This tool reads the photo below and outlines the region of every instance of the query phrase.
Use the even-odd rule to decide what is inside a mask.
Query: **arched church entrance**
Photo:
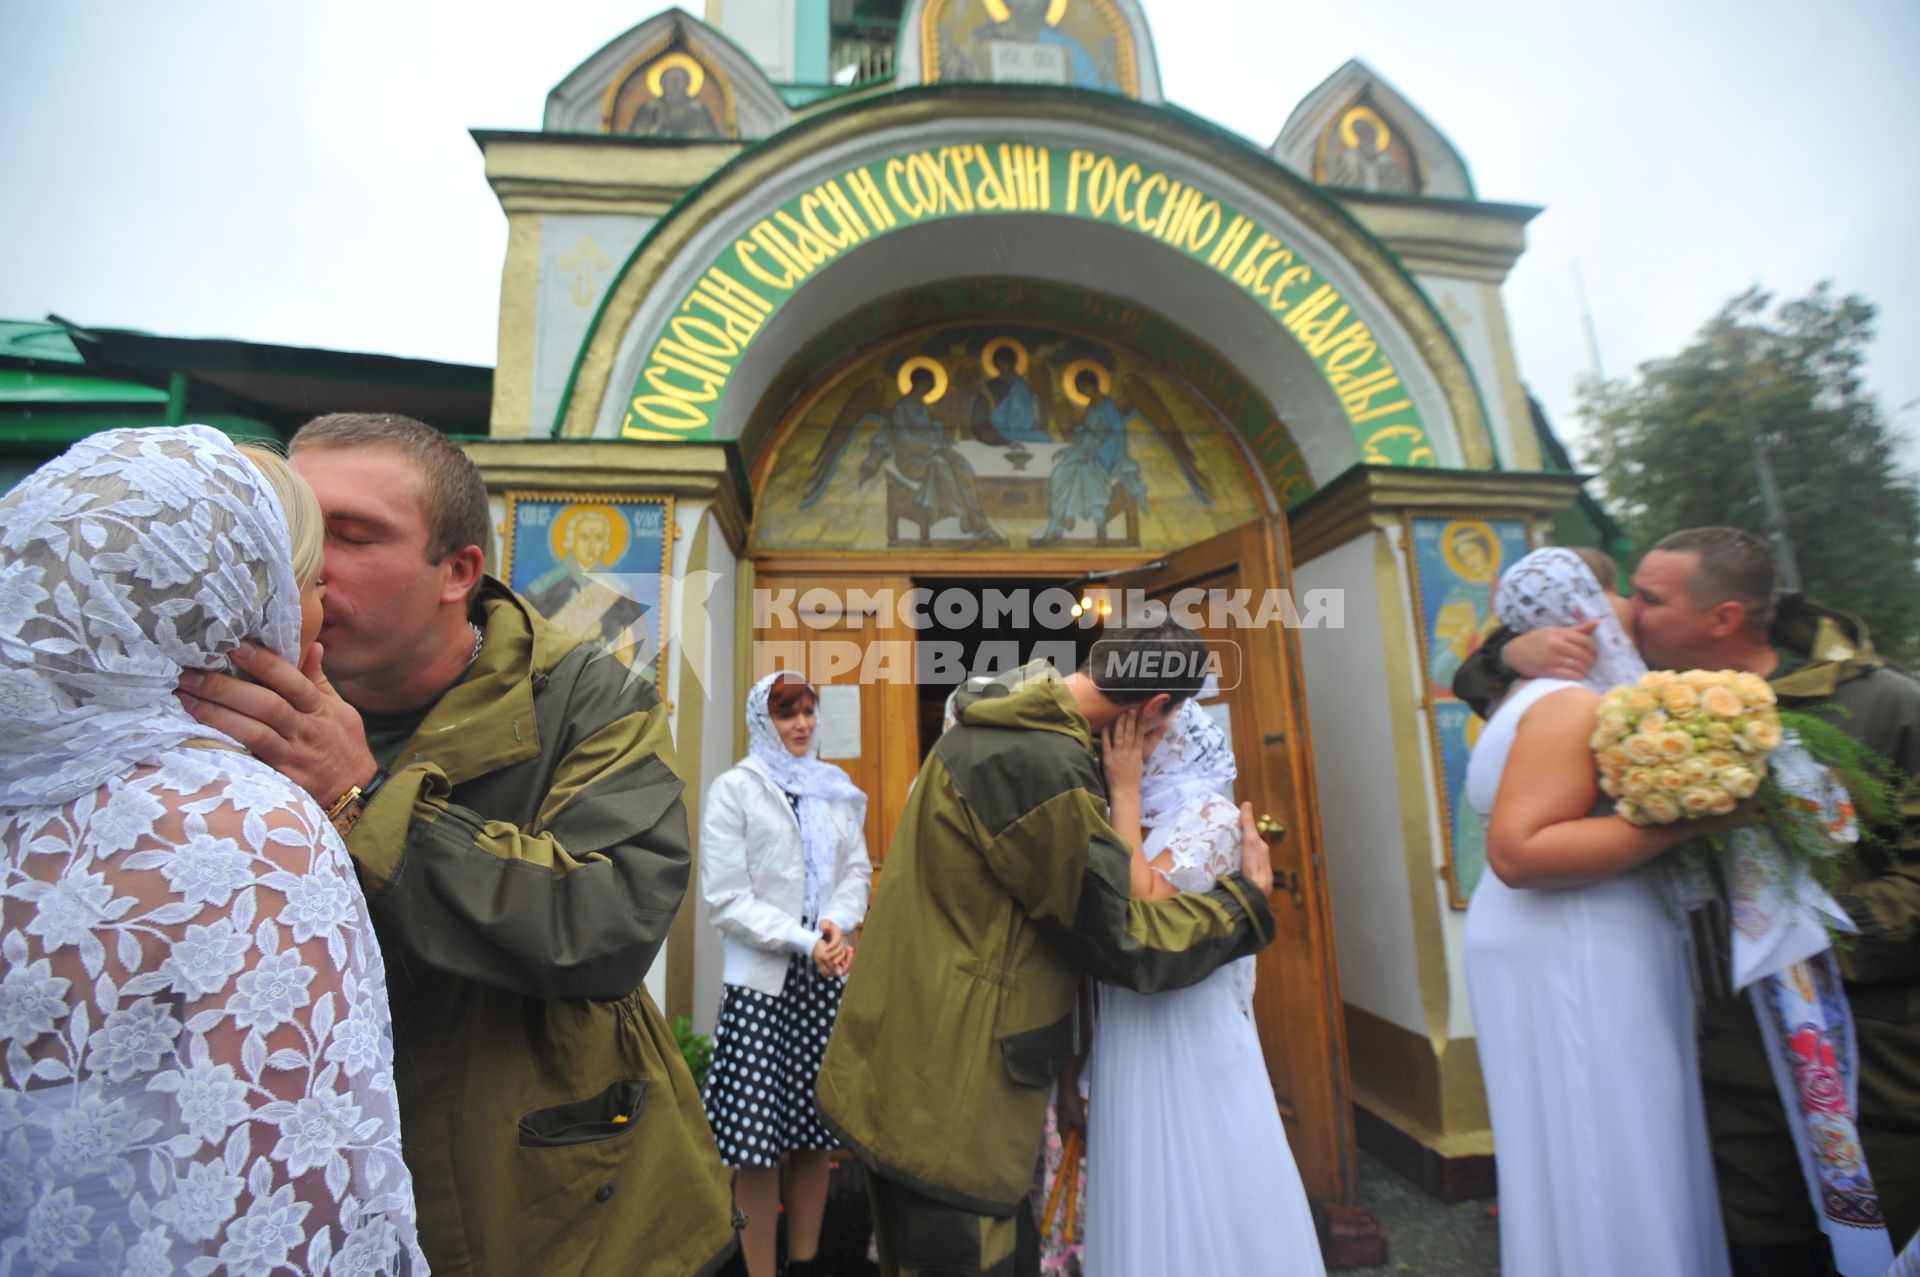
[[[988,588],[1018,581],[1098,616],[1099,590],[1127,583],[1159,597],[1215,588],[1256,606],[1203,620],[1246,661],[1224,698],[1247,791],[1277,828],[1282,934],[1264,960],[1260,1019],[1271,1075],[1311,1194],[1351,1204],[1355,1185],[1347,1061],[1295,629],[1260,605],[1290,584],[1283,511],[1338,483],[1344,496],[1314,506],[1312,575],[1321,589],[1374,602],[1388,578],[1353,555],[1326,555],[1379,527],[1369,477],[1495,464],[1495,444],[1472,371],[1433,299],[1362,224],[1293,171],[1172,114],[1125,101],[970,84],[915,88],[821,112],[727,162],[655,224],[611,282],[578,350],[553,422],[556,437],[723,449],[746,464],[754,511],[739,529],[735,606],[747,605],[731,670],[737,699],[771,647],[786,646],[824,689],[835,756],[871,794],[869,842],[886,847],[946,684],[918,670],[930,633],[913,600],[987,603]],[[1339,697],[1362,690],[1339,642],[1308,640]],[[1342,717],[1328,734],[1343,745],[1363,735]],[[958,635],[964,673],[983,644]],[[1386,811],[1369,792],[1352,809]]]
[[[871,796],[868,837],[880,865],[925,752],[941,729],[945,698],[961,679],[1043,658],[1069,669],[1107,623],[1172,603],[1205,631],[1218,660],[1221,690],[1206,706],[1227,727],[1241,766],[1240,797],[1255,802],[1274,851],[1278,940],[1262,955],[1256,1011],[1275,1095],[1311,1196],[1350,1201],[1354,1172],[1343,1031],[1293,624],[1304,605],[1289,594],[1283,505],[1311,488],[1284,421],[1226,360],[1161,315],[1117,298],[1028,279],[984,279],[910,290],[865,307],[800,349],[772,381],[742,434],[755,502],[749,549],[755,579],[750,679],[780,667],[801,668],[823,691],[822,751]],[[1248,440],[1266,440],[1264,465],[1252,458]]]

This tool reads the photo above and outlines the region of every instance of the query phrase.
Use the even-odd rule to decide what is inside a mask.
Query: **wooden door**
[[[1344,1029],[1296,635],[1278,622],[1249,628],[1224,606],[1213,616],[1206,602],[1245,590],[1246,614],[1257,619],[1266,591],[1289,585],[1284,522],[1262,520],[1231,530],[1145,567],[1100,583],[1108,591],[1138,590],[1163,602],[1186,590],[1205,591],[1197,617],[1210,647],[1223,651],[1223,691],[1239,773],[1236,793],[1275,829],[1269,836],[1275,879],[1272,907],[1278,936],[1259,956],[1255,1009],[1267,1067],[1292,1151],[1311,1199],[1348,1204],[1355,1202],[1356,1162]]]
[[[904,809],[907,790],[919,767],[918,716],[912,648],[913,633],[901,623],[894,603],[913,587],[909,577],[872,574],[807,575],[758,572],[754,581],[758,599],[749,683],[779,668],[797,669],[815,686],[858,689],[859,725],[857,755],[830,749],[828,714],[822,713],[822,758],[844,768],[869,800],[866,824],[868,851],[877,870]]]

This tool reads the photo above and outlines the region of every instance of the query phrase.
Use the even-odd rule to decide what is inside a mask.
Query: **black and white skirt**
[[[786,1151],[836,1148],[837,1142],[820,1122],[813,1099],[815,1082],[840,1001],[845,978],[823,978],[809,956],[792,955],[781,995],[768,995],[740,985],[725,984],[703,1101],[723,1163],[734,1168],[774,1167]]]

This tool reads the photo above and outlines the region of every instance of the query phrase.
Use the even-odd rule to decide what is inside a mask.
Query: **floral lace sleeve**
[[[1240,869],[1239,810],[1232,801],[1213,793],[1185,804],[1146,837],[1143,848],[1152,868],[1180,891],[1207,891],[1222,877]],[[1248,957],[1231,962],[1223,969],[1234,990],[1237,1007],[1251,1020],[1253,1016],[1252,1001],[1256,977],[1255,959]],[[1163,856],[1169,863],[1160,863]]]
[[[340,841],[308,798],[249,756],[184,749],[61,807],[19,809],[0,817],[5,862],[0,1029],[6,1085],[0,1098],[0,1272],[423,1273],[394,1097],[384,974],[362,895]]]
[[[1180,891],[1209,891],[1219,878],[1240,869],[1239,831],[1239,810],[1229,799],[1210,794],[1181,806],[1170,819],[1155,827],[1146,838],[1143,850],[1157,872]],[[1159,862],[1164,855],[1172,862],[1163,867]]]

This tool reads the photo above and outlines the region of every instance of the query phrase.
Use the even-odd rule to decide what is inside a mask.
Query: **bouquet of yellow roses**
[[[1782,744],[1784,734],[1773,691],[1764,678],[1746,671],[1650,671],[1636,683],[1613,688],[1602,698],[1590,743],[1599,766],[1601,791],[1614,800],[1617,815],[1642,826],[1731,814],[1739,801],[1755,796],[1767,771],[1767,754]]]

